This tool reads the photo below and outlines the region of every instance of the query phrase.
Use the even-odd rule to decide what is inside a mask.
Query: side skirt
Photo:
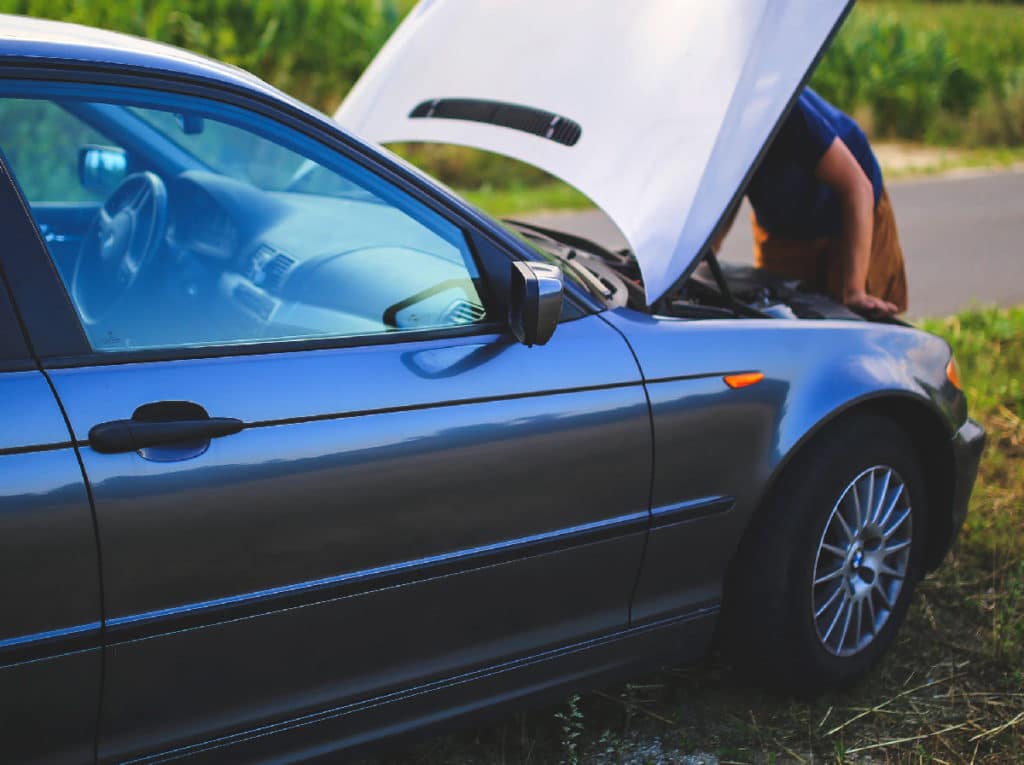
[[[598,638],[355,703],[136,759],[132,763],[162,763],[187,758],[192,762],[257,761],[287,762],[334,758],[343,750],[377,748],[385,741],[390,746],[430,733],[460,727],[475,721],[506,715],[520,708],[542,704],[546,699],[557,700],[569,692],[600,686],[667,664],[693,660],[705,654],[711,642],[719,608],[715,605],[686,614],[663,619]]]

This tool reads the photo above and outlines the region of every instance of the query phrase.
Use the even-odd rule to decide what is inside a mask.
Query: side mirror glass
[[[116,147],[98,146],[86,146],[79,150],[78,166],[79,178],[82,187],[89,191],[106,196],[115,189],[128,174],[128,160],[126,152],[122,149]]]
[[[560,319],[563,297],[563,274],[557,266],[529,261],[517,261],[512,264],[509,307],[509,324],[513,334],[519,342],[529,346],[546,344],[552,336]]]

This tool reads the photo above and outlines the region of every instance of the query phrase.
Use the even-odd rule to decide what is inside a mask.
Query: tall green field
[[[986,3],[899,1],[862,2],[855,8],[815,76],[813,84],[841,107],[856,112],[877,135],[971,145],[1003,145],[1024,143],[1024,2]],[[414,0],[0,0],[0,11],[65,20],[128,32],[185,47],[244,67],[327,112],[334,108],[404,15],[414,4]]]
[[[125,32],[176,45],[232,63],[253,72],[295,96],[327,111],[335,107],[416,0],[0,0],[0,12],[63,20]]]
[[[893,138],[967,147],[1024,147],[1024,2],[985,3],[860,0],[813,78],[813,85],[830,100],[855,115],[875,138]],[[416,0],[0,0],[0,11],[71,21],[130,33],[177,45],[241,66],[324,111],[331,112]],[[470,191],[497,212],[512,212],[534,198],[576,207],[587,202],[552,185],[550,176],[518,163],[456,147],[398,146],[400,153],[457,188]]]
[[[1024,144],[1024,4],[892,2],[863,2],[856,6],[813,78],[813,84],[826,97],[857,116],[875,137],[889,137],[963,146],[1008,146]]]

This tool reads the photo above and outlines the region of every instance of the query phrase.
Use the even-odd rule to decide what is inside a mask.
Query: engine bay
[[[868,321],[867,319],[828,296],[810,289],[800,281],[742,264],[716,261],[710,252],[682,284],[668,296],[648,308],[640,270],[635,258],[629,250],[609,250],[596,243],[574,235],[518,221],[506,221],[518,234],[555,258],[571,277],[602,298],[612,308],[625,307],[658,315],[692,319],[725,318],[748,318]]]

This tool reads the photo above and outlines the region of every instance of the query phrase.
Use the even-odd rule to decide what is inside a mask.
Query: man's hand
[[[847,294],[844,298],[845,305],[855,312],[871,318],[883,318],[895,315],[898,311],[898,307],[894,304],[870,295],[862,291]]]

